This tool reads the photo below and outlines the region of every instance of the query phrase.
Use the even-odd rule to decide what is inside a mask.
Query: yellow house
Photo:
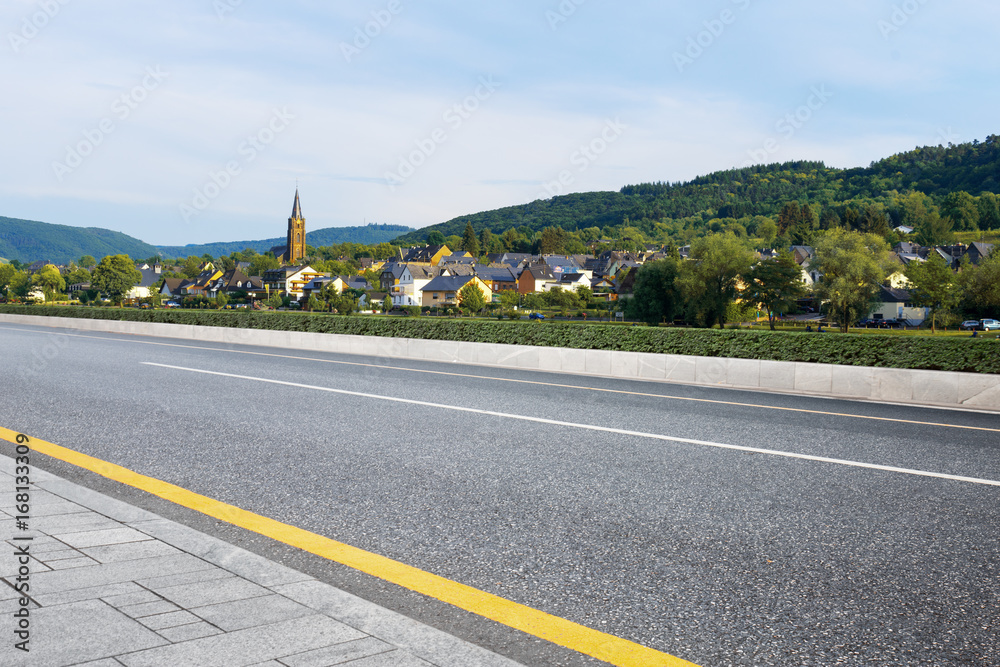
[[[467,276],[439,276],[430,281],[421,291],[422,296],[421,305],[425,307],[456,306],[459,301],[459,293],[467,284],[472,283],[476,284],[482,292],[485,298],[485,303],[491,303],[493,299],[493,290],[477,276],[465,275]]]

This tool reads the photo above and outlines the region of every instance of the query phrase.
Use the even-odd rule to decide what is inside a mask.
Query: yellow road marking
[[[399,562],[245,510],[91,456],[54,444],[31,438],[26,444],[34,451],[90,471],[112,480],[141,490],[179,505],[387,581],[553,643],[621,667],[698,667],[692,663],[615,636],[595,630]],[[0,427],[0,438],[16,445],[18,433]]]
[[[131,343],[238,354],[372,368],[455,377],[570,389],[699,403],[755,408],[769,410],[905,424],[914,425],[1000,433],[1000,428],[994,428],[890,418],[758,404],[641,392],[510,378],[502,378],[470,374],[343,361],[301,356],[180,344],[85,335],[44,332],[50,335],[62,335],[99,340],[111,340]],[[512,369],[522,371],[529,371],[534,369]]]

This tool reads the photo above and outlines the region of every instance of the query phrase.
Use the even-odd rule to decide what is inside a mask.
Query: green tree
[[[475,280],[472,280],[460,289],[458,296],[459,303],[463,309],[476,313],[480,312],[486,306],[486,298],[484,293]]]
[[[676,283],[679,272],[679,261],[671,258],[645,263],[638,271],[632,298],[627,303],[626,312],[629,319],[638,319],[654,325],[664,322],[672,322],[681,308],[681,298]]]
[[[228,297],[225,293],[220,291],[217,294],[214,300],[214,304],[216,308],[222,310],[228,305],[229,301]]]
[[[884,239],[874,235],[836,229],[827,232],[816,245],[813,266],[822,276],[816,288],[817,295],[828,304],[829,311],[839,319],[841,331],[846,333],[851,323],[868,314],[877,302],[882,285],[893,268],[888,245]]]
[[[957,306],[960,295],[955,285],[955,276],[948,263],[936,252],[930,252],[926,262],[913,261],[905,269],[912,301],[917,307],[931,307],[932,334],[936,332],[936,320],[939,315],[945,315]]]
[[[57,267],[51,264],[47,264],[32,276],[32,285],[41,289],[45,296],[45,301],[50,301],[54,299],[55,295],[66,289],[66,284]]]
[[[470,221],[466,226],[462,239],[461,249],[467,252],[474,257],[478,257],[480,245],[476,233]]]
[[[563,253],[564,249],[566,234],[564,230],[560,227],[554,227],[550,226],[545,228],[542,232],[538,244],[538,254],[546,255]]]
[[[586,285],[578,285],[575,291],[583,306],[586,307],[593,297],[593,292],[592,288]]]
[[[97,264],[97,260],[93,256],[87,255],[83,255],[78,262],[78,265],[89,271],[93,269]]]
[[[126,294],[142,280],[142,273],[136,269],[131,259],[126,255],[105,256],[93,271],[91,284],[95,288],[107,294],[113,303],[121,305]]]
[[[520,296],[518,292],[514,290],[505,290],[500,293],[500,301],[501,307],[505,310],[512,310],[519,306]]]
[[[524,298],[524,307],[529,310],[537,311],[543,309],[546,305],[543,296],[539,293],[533,292],[528,294]]]
[[[320,311],[322,308],[322,303],[318,297],[314,294],[310,294],[310,295],[307,301],[307,308],[309,311],[316,312]]]
[[[757,233],[761,238],[765,248],[773,248],[778,235],[778,226],[772,219],[767,218],[758,225],[757,229]]]
[[[387,313],[391,311],[393,307],[393,303],[391,295],[388,294],[384,297],[382,306],[384,311],[382,312]]]
[[[754,260],[754,256],[733,234],[708,236],[697,240],[692,244],[690,258],[694,261],[685,262],[681,267],[681,274],[678,279],[678,284],[687,300],[689,318],[701,320],[708,327],[717,322],[721,329],[725,327],[729,304],[737,299],[740,278],[748,272]]]
[[[91,279],[91,272],[84,268],[76,268],[68,273],[65,277],[66,284],[71,285],[85,283],[89,283]]]
[[[980,217],[979,209],[975,198],[967,192],[963,191],[949,193],[946,197],[941,208],[942,215],[953,220],[954,228],[959,231],[970,230],[974,231],[979,229],[978,225]]]
[[[5,297],[15,277],[19,272],[13,265],[4,263],[5,264],[0,264],[0,294],[1,292]]]
[[[977,267],[964,262],[958,275],[957,282],[960,290],[961,308],[967,315],[971,315],[977,318],[993,318],[1000,312],[1000,251],[995,248],[989,257],[982,260]]]
[[[268,298],[265,302],[271,307],[277,309],[283,305],[283,298],[280,293],[276,292]]]
[[[276,269],[280,267],[278,260],[272,256],[264,255],[256,255],[250,259],[249,275],[254,276],[262,276],[265,271]]]
[[[445,244],[445,237],[440,231],[434,230],[429,233],[427,237],[427,244],[431,246],[439,246]]]
[[[802,270],[788,251],[782,251],[775,259],[760,261],[747,272],[744,281],[745,285],[742,291],[743,298],[750,303],[758,304],[767,311],[770,329],[774,331],[776,317],[779,312],[786,312],[795,309],[797,299],[804,295],[805,290],[802,281]]]
[[[953,242],[954,238],[953,228],[954,222],[950,217],[941,217],[936,209],[930,211],[917,225],[915,229],[915,238],[918,243],[924,246],[944,245]]]
[[[979,222],[980,228],[986,230],[993,230],[1000,229],[1000,200],[997,195],[991,192],[984,192],[979,198],[978,202],[979,216],[980,214]]]
[[[200,273],[200,268],[203,262],[203,259],[193,256],[189,256],[184,261],[182,267],[182,271],[187,278],[196,278]]]

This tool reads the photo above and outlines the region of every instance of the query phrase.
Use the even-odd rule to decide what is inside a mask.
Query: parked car
[[[891,329],[898,329],[903,327],[903,323],[896,319],[885,319],[878,321],[878,328]]]
[[[983,331],[989,331],[995,329],[1000,329],[1000,321],[993,319],[983,319],[980,326]]]
[[[167,308],[177,308],[181,307],[181,304],[177,302],[172,301],[168,301],[163,305]]]
[[[544,320],[546,316],[540,313],[532,313],[528,316],[530,321],[531,320]]]
[[[963,321],[960,327],[963,330],[977,330],[981,327],[980,321],[976,320]]]

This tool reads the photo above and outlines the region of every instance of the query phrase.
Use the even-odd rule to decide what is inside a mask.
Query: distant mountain
[[[929,195],[939,206],[950,193],[964,191],[976,196],[984,192],[1000,193],[1000,137],[993,135],[984,140],[956,145],[917,148],[876,162],[865,168],[839,169],[827,167],[824,163],[804,161],[762,165],[716,172],[685,183],[650,183],[626,186],[618,191],[577,193],[460,217],[403,235],[396,241],[404,245],[424,242],[432,231],[461,236],[469,222],[477,233],[487,228],[496,235],[514,227],[529,236],[547,227],[560,227],[568,231],[629,225],[655,235],[656,226],[670,220],[689,220],[694,227],[708,226],[715,219],[737,219],[755,216],[776,216],[787,202],[794,201],[816,204],[831,214],[843,214],[845,207],[861,209],[872,204],[894,210],[897,195],[917,191]]]
[[[147,258],[157,254],[157,248],[122,233],[99,228],[83,228],[10,218],[0,217],[0,257],[26,263],[42,260],[62,264],[77,260],[84,255],[90,255],[98,259],[110,254],[126,254],[134,258]]]
[[[414,229],[404,226],[371,224],[366,226],[329,228],[307,232],[306,236],[307,244],[317,247],[335,245],[343,243],[352,243],[371,245],[390,241],[402,234],[409,233]],[[234,252],[239,252],[249,248],[259,253],[264,253],[272,248],[286,243],[285,236],[267,239],[250,241],[226,242],[181,246],[160,246],[156,249],[163,257],[170,258],[201,256],[207,253],[214,257],[227,256]]]

